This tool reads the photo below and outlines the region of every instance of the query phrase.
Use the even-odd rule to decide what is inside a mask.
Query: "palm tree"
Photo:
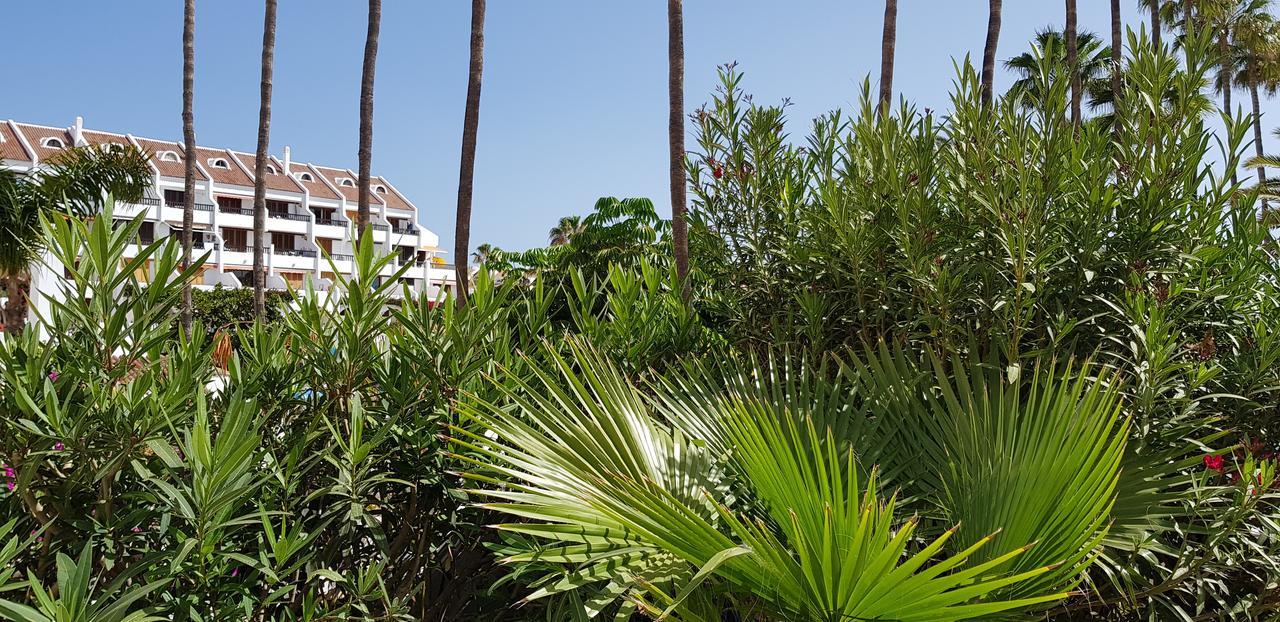
[[[582,230],[583,224],[580,216],[569,216],[561,217],[557,224],[549,232],[549,243],[553,246],[558,246],[568,244],[575,235]]]
[[[478,245],[471,255],[471,261],[478,265],[484,265],[488,260],[492,256],[499,250],[492,245],[487,243],[483,243]]]
[[[182,114],[185,157],[184,162],[184,200],[182,226],[183,266],[190,266],[193,240],[195,189],[194,172],[195,135],[193,110],[194,62],[195,0],[186,0],[184,8],[183,52],[184,61],[183,70],[183,109]],[[183,329],[189,334],[192,328],[193,314],[192,288],[189,281],[183,287],[182,322]]]
[[[896,30],[897,0],[886,0],[882,40],[882,55],[879,104],[880,103],[880,114],[886,114],[891,103],[895,55],[896,45]]]
[[[360,103],[360,118],[358,156],[358,198],[357,229],[358,239],[363,241],[370,224],[370,190],[374,100],[374,84],[381,15],[381,0],[369,0],[368,25],[364,54],[361,84]]]
[[[1001,24],[1002,6],[1002,0],[989,0],[989,19],[984,51],[981,81],[981,100],[984,105],[991,106],[993,95],[993,79],[995,68],[995,57],[998,43]]]
[[[265,294],[266,268],[265,263],[266,229],[265,182],[270,132],[272,81],[274,66],[274,52],[276,33],[277,0],[266,0],[264,18],[263,39],[261,59],[260,103],[259,126],[255,159],[254,182],[254,216],[253,273],[255,318],[261,322],[266,315]]]
[[[485,0],[472,0],[469,72],[464,121],[458,192],[455,238],[457,301],[458,306],[464,306],[467,302],[469,283],[469,276],[467,262],[470,232],[475,157],[480,107],[484,53],[484,28],[486,4]]]
[[[1071,91],[1070,96],[1070,106],[1071,120],[1073,127],[1078,128],[1081,121],[1081,83],[1078,66],[1077,19],[1077,13],[1076,0],[1065,0],[1066,10],[1065,39],[1066,47],[1066,63],[1070,78]]]
[[[1255,162],[1263,158],[1263,137],[1260,104],[1260,90],[1264,89],[1270,94],[1274,94],[1280,87],[1280,23],[1267,12],[1255,12],[1244,17],[1237,26],[1236,45],[1238,72],[1235,78],[1236,83],[1246,86],[1250,92],[1253,118]],[[1257,169],[1259,184],[1266,184],[1265,167],[1259,163]]]
[[[1150,5],[1151,17],[1152,45],[1158,50],[1162,47],[1162,25],[1161,4],[1160,0],[1156,0]]]
[[[668,0],[668,23],[669,151],[670,189],[672,208],[673,253],[676,265],[677,278],[680,282],[683,295],[687,301],[691,291],[691,285],[688,281],[689,265],[685,160],[683,91],[684,85],[683,0]]]
[[[85,216],[97,213],[103,207],[103,196],[110,195],[123,202],[135,203],[141,200],[153,176],[145,154],[133,147],[102,147],[94,146],[69,149],[44,162],[39,176],[21,175],[11,170],[0,169],[0,280],[4,280],[7,300],[1,320],[7,333],[15,334],[21,331],[27,318],[27,299],[24,291],[29,277],[29,267],[37,260],[44,246],[41,217],[48,214],[63,213]]]
[[[1004,62],[1005,69],[1018,76],[1007,93],[1023,96],[1025,106],[1035,106],[1044,94],[1040,92],[1040,81],[1034,77],[1040,73],[1040,63],[1050,63],[1050,74],[1057,74],[1069,64],[1063,34],[1051,29],[1037,31],[1034,46],[1041,51],[1039,56],[1031,51],[1024,52]],[[1096,107],[1110,101],[1109,90],[1114,89],[1115,76],[1108,82],[1107,76],[1114,73],[1111,64],[1115,54],[1112,48],[1104,47],[1102,39],[1095,33],[1086,31],[1077,33],[1077,70],[1072,79],[1073,83],[1080,82],[1082,92],[1088,92],[1091,96],[1090,107]]]

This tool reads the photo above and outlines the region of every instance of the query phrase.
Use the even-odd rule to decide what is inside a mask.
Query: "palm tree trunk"
[[[984,51],[981,80],[981,102],[987,106],[991,105],[993,98],[993,79],[995,68],[995,57],[1000,33],[1002,12],[1002,0],[989,0],[989,19]]]
[[[1220,56],[1219,62],[1221,85],[1223,96],[1223,107],[1225,114],[1233,115],[1231,94],[1232,88],[1229,41],[1229,35],[1225,25],[1219,33],[1218,45]],[[1238,183],[1238,172],[1233,168],[1231,174],[1232,184]]]
[[[1253,125],[1255,140],[1255,155],[1260,159],[1264,156],[1263,143],[1263,134],[1261,122],[1260,99],[1258,85],[1256,81],[1251,81],[1250,88],[1251,99],[1253,114]],[[1260,164],[1256,168],[1259,184],[1261,185],[1265,184],[1266,178],[1265,167]]]
[[[1190,34],[1194,25],[1193,18],[1193,4],[1194,0],[1184,0],[1183,4],[1184,24],[1183,29],[1185,34]]]
[[[684,85],[683,0],[668,0],[669,122],[669,168],[672,211],[673,253],[682,294],[687,302],[691,292],[691,285],[688,281],[689,261],[685,159],[686,153],[684,140],[685,136],[683,91]]]
[[[369,0],[368,24],[363,63],[360,100],[360,117],[358,159],[358,194],[357,233],[360,242],[364,242],[364,237],[370,227],[370,191],[374,101],[374,88],[377,52],[380,33],[381,9],[381,0]]]
[[[1065,0],[1066,12],[1065,38],[1067,61],[1067,68],[1070,78],[1070,107],[1071,121],[1074,128],[1079,128],[1081,121],[1081,84],[1078,59],[1077,13],[1076,0]]]
[[[1161,0],[1152,0],[1151,11],[1151,17],[1152,39],[1153,45],[1158,51],[1162,44],[1162,31],[1161,12],[1160,8]]]
[[[27,313],[27,302],[23,287],[23,279],[20,273],[12,273],[4,276],[7,300],[3,316],[5,334],[16,335],[21,333],[25,325]]]
[[[266,313],[265,302],[265,289],[266,269],[265,265],[266,233],[265,181],[270,131],[272,82],[274,63],[274,50],[276,34],[276,16],[277,0],[266,0],[265,7],[261,68],[259,128],[255,160],[254,183],[254,228],[253,261],[255,319],[263,322]]]
[[[1113,134],[1118,141],[1121,131],[1120,106],[1123,89],[1122,74],[1122,55],[1123,43],[1121,31],[1122,25],[1120,10],[1120,0],[1111,0],[1111,51],[1112,73],[1111,77],[1112,99],[1112,124]]]
[[[469,75],[464,120],[455,232],[455,255],[457,303],[460,307],[466,305],[469,288],[468,259],[475,157],[482,83],[486,0],[472,0]]]
[[[896,32],[897,0],[886,0],[885,7],[882,42],[882,55],[880,85],[880,114],[886,114],[891,104],[896,44]]]
[[[183,71],[183,109],[182,114],[185,157],[184,162],[184,200],[182,224],[183,230],[181,240],[183,251],[183,265],[188,267],[191,263],[195,196],[194,168],[195,140],[193,109],[195,0],[186,0],[184,12],[183,53],[184,60]],[[190,334],[193,322],[192,284],[188,282],[183,287],[182,318],[182,327],[186,333]]]

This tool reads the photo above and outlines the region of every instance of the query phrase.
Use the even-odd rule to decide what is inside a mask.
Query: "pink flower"
[[[131,531],[134,533],[141,533],[142,529],[140,527],[134,526]]]
[[[57,451],[62,451],[66,448],[62,442],[56,442],[54,446],[54,450]]]
[[[57,371],[53,371],[48,374],[48,378],[52,381],[56,382],[57,381],[59,377],[59,373]]]
[[[1223,457],[1219,455],[1211,455],[1213,454],[1203,456],[1203,461],[1206,468],[1219,471],[1223,470],[1225,465],[1225,461]]]

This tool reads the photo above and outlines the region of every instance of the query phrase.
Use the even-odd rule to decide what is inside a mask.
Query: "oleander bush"
[[[200,267],[182,268],[176,241],[159,240],[131,259],[124,253],[142,221],[116,225],[111,217],[45,219],[46,245],[70,270],[64,298],[38,326],[0,342],[0,618],[25,621],[254,620],[665,620],[1260,619],[1280,611],[1280,513],[1274,454],[1280,410],[1280,318],[1275,238],[1257,216],[1257,192],[1232,184],[1221,166],[1237,167],[1248,125],[1228,116],[1225,135],[1210,133],[1199,95],[1207,80],[1206,40],[1188,47],[1186,67],[1135,36],[1116,127],[1093,121],[1073,129],[1053,67],[1042,66],[1032,103],[1016,95],[982,106],[972,68],[960,66],[951,110],[944,116],[903,106],[879,119],[866,97],[853,117],[837,112],[816,120],[806,140],[789,137],[785,108],[751,104],[736,68],[725,68],[723,90],[696,116],[700,149],[688,162],[695,198],[690,298],[671,273],[665,224],[645,201],[608,199],[561,250],[500,257],[476,278],[467,306],[400,295],[392,259],[357,244],[354,273],[326,292],[299,290],[271,323],[173,330],[182,287]],[[226,361],[213,329],[234,331],[235,350]],[[148,260],[153,280],[136,280]]]

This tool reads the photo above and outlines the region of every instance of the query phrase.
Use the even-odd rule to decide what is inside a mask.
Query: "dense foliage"
[[[724,90],[696,116],[700,150],[689,162],[694,194],[692,299],[682,297],[665,262],[666,228],[646,201],[605,199],[551,249],[515,256],[495,252],[464,307],[392,295],[399,278],[378,278],[391,261],[360,245],[353,277],[338,277],[331,296],[303,289],[274,323],[243,326],[225,375],[217,369],[209,326],[172,336],[182,285],[198,267],[180,270],[177,243],[163,239],[129,260],[124,253],[141,222],[116,228],[111,218],[44,220],[45,238],[73,275],[46,328],[0,342],[0,443],[8,491],[0,491],[0,616],[16,620],[690,620],[950,620],[999,617],[1138,619],[1259,618],[1280,609],[1280,511],[1274,457],[1280,413],[1280,279],[1273,235],[1257,218],[1257,194],[1232,183],[1220,164],[1237,167],[1249,124],[1228,117],[1226,134],[1215,138],[1203,117],[1208,40],[1188,47],[1186,67],[1136,38],[1116,129],[1096,121],[1072,128],[1054,61],[1039,64],[1033,87],[984,107],[972,69],[961,68],[951,113],[942,118],[906,107],[879,118],[866,98],[856,116],[826,115],[800,144],[787,135],[785,108],[751,104],[733,67],[724,70]],[[136,267],[150,259],[157,280],[139,284]]]

